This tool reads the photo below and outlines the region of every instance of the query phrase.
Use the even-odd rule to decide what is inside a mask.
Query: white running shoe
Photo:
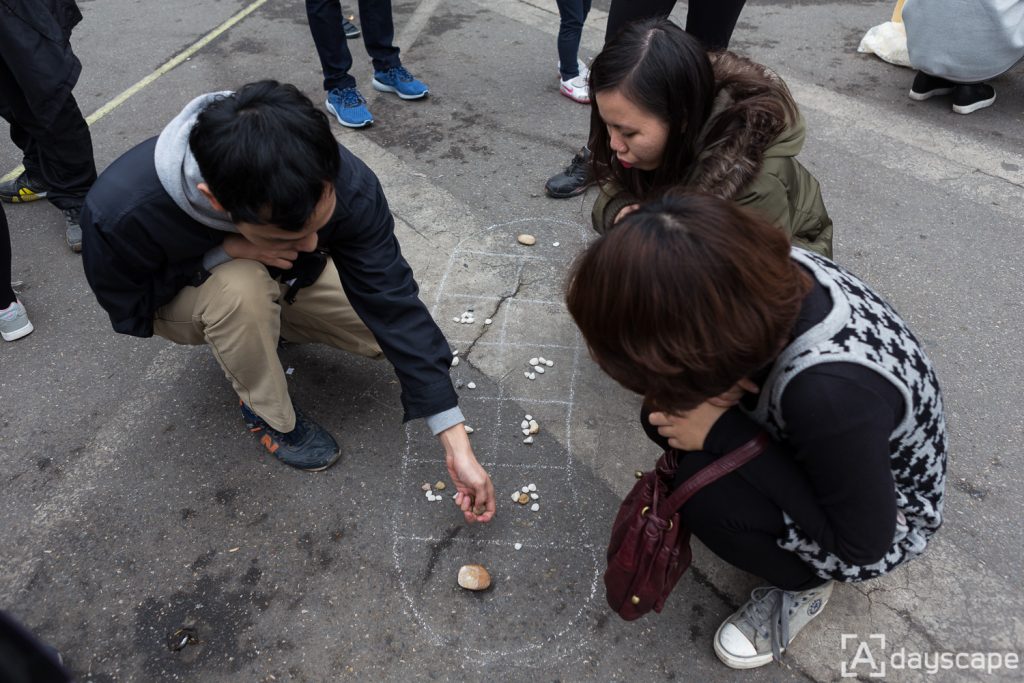
[[[569,80],[560,80],[560,92],[567,97],[577,102],[585,104],[590,104],[589,88],[586,75],[581,74]]]
[[[0,310],[0,336],[5,341],[14,341],[30,334],[35,329],[28,318],[26,310],[19,300],[15,300],[11,305],[4,309]]]

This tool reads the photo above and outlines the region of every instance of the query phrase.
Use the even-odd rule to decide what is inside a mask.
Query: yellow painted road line
[[[166,62],[154,71],[125,90],[87,117],[86,121],[90,126],[112,111],[160,77],[191,57],[230,28],[267,2],[267,0],[256,0],[229,18],[206,34],[196,42]],[[16,177],[25,169],[20,165],[0,178],[0,182],[5,182]]]

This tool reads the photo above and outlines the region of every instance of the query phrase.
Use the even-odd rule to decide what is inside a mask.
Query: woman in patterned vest
[[[706,546],[726,561],[767,581],[715,634],[714,651],[731,668],[752,668],[779,658],[796,635],[827,603],[834,583],[873,579],[920,554],[941,523],[946,465],[946,438],[942,401],[935,373],[921,346],[899,315],[863,282],[824,257],[790,246],[785,235],[751,212],[712,196],[686,195],[645,205],[588,248],[575,264],[567,294],[569,308],[600,367],[623,386],[644,396],[643,428],[661,447],[684,450],[675,484],[764,431],[772,438],[768,449],[745,466],[701,490],[681,509],[682,520]]]

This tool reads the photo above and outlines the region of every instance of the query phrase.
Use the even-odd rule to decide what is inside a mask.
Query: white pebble
[[[484,322],[485,325],[491,325],[493,321],[491,318],[487,318]]]
[[[544,364],[546,363],[546,359],[543,357],[538,357],[538,364]]]
[[[552,246],[556,247],[560,246],[560,242],[557,241],[552,243]]]
[[[536,374],[531,372],[527,375],[528,377],[528,379],[533,380],[536,378]]]
[[[514,549],[516,550],[520,550],[522,547],[522,543],[517,542],[515,543],[514,544]]]
[[[454,367],[458,366],[460,362],[460,358],[458,356],[454,356],[450,367]]]
[[[456,349],[451,352],[453,356],[458,356],[459,354],[459,350]],[[543,363],[543,358],[542,361]]]
[[[453,322],[459,323],[461,322],[461,318],[459,317],[455,317],[454,319],[453,317]]]
[[[537,365],[539,361],[538,358],[534,357],[529,360],[528,364],[532,366],[533,366]]]
[[[530,493],[530,497],[535,500],[538,500],[539,498],[539,494],[535,493]]]
[[[524,419],[521,423],[520,427],[522,428],[520,429],[527,429],[530,425],[529,426],[529,421]]]
[[[520,490],[524,493],[528,493],[529,491],[529,487],[524,485]]]
[[[551,367],[554,365],[554,361],[549,359],[549,360],[546,361],[545,365],[549,367]]]
[[[532,483],[528,484],[528,491],[533,492],[537,491],[537,487],[535,483]]]
[[[533,436],[528,436],[524,439],[523,443],[528,445],[533,443],[534,441]]]
[[[516,491],[513,491],[511,496],[513,501],[517,503],[518,503],[520,493],[518,490],[514,490]]]
[[[530,372],[528,371],[524,371],[524,376],[528,378],[530,377]]]
[[[475,322],[475,318],[471,316],[466,320],[467,324],[471,324]]]
[[[542,366],[538,365],[535,369],[535,372],[539,374],[544,374],[545,370],[546,369]]]
[[[524,419],[528,421],[533,420],[533,416],[528,414],[524,416]]]
[[[540,509],[539,503],[535,503],[531,505],[531,510],[536,512]]]
[[[475,389],[477,387],[476,386],[475,382],[472,382],[472,381],[467,384],[467,388],[471,389]]]
[[[435,496],[432,492],[428,492],[426,496],[427,500],[432,502],[435,500]]]
[[[470,426],[464,424],[464,428],[466,433],[469,434],[473,433],[475,430]]]
[[[521,430],[524,436],[528,436],[531,433],[529,428],[525,428]]]

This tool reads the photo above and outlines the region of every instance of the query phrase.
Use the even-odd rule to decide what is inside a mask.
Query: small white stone
[[[525,419],[521,422],[520,429],[525,429],[529,427],[529,421]]]
[[[560,242],[557,241],[552,243],[552,246],[556,247],[560,246]]]
[[[533,443],[534,441],[533,436],[528,436],[524,439],[523,443],[528,445]]]
[[[536,240],[534,236],[527,234],[520,234],[517,238],[518,242],[526,246],[531,246],[535,244]]]
[[[545,365],[549,367],[551,367],[554,365],[554,361],[549,359],[550,360],[546,360]]]
[[[537,511],[538,511],[540,507],[538,503],[535,503],[531,505],[531,510],[536,512]]]
[[[540,428],[539,424],[535,421],[531,420],[529,424],[529,428],[527,431],[531,434],[535,434],[539,432]]]
[[[472,382],[472,381],[467,384],[467,388],[471,389],[475,389],[477,387],[476,386],[475,382]]]
[[[532,372],[527,375],[530,380],[534,380],[536,378],[536,374]]]
[[[455,349],[456,350],[452,350],[451,352],[453,356],[458,356],[459,354],[459,350]],[[542,361],[543,363],[543,358]]]
[[[525,486],[525,485],[520,489],[522,493],[528,493],[529,491],[528,486]]]
[[[428,492],[426,496],[427,500],[432,502],[435,500],[435,496],[432,492]]]
[[[535,493],[530,493],[530,497],[535,500],[538,500],[539,498],[539,494]]]
[[[528,414],[524,416],[524,419],[528,421],[533,420],[533,416]]]
[[[528,489],[531,493],[537,491],[537,487],[535,483],[532,483],[528,484]]]
[[[487,318],[484,322],[485,325],[491,325],[493,321],[491,318]]]
[[[458,356],[454,356],[450,367],[454,367],[458,366],[460,362],[460,358]]]
[[[475,322],[475,318],[471,316],[466,319],[466,323],[468,324],[472,324]]]
[[[528,378],[530,377],[530,372],[528,371],[524,371],[524,376]]]
[[[538,365],[535,369],[535,372],[539,374],[544,374],[545,370],[546,369],[542,366]]]
[[[528,436],[530,434],[530,430],[529,428],[525,428],[521,430],[524,436]]]
[[[432,500],[436,501],[440,501],[443,500],[444,496],[442,495],[438,495]]]
[[[544,364],[546,363],[546,359],[543,357],[538,357],[538,364]]]
[[[475,430],[470,426],[464,424],[464,428],[466,433],[469,434],[473,433]]]
[[[513,501],[518,503],[519,499],[520,492],[517,490],[513,492],[511,496]]]
[[[539,360],[538,358],[534,357],[535,358],[531,358],[528,362],[529,365],[534,366],[538,364]]]
[[[522,544],[518,542],[514,543],[514,548],[515,550],[519,550],[522,548]]]
[[[453,317],[453,322],[458,323],[462,322],[460,317],[455,317],[454,319]]]

